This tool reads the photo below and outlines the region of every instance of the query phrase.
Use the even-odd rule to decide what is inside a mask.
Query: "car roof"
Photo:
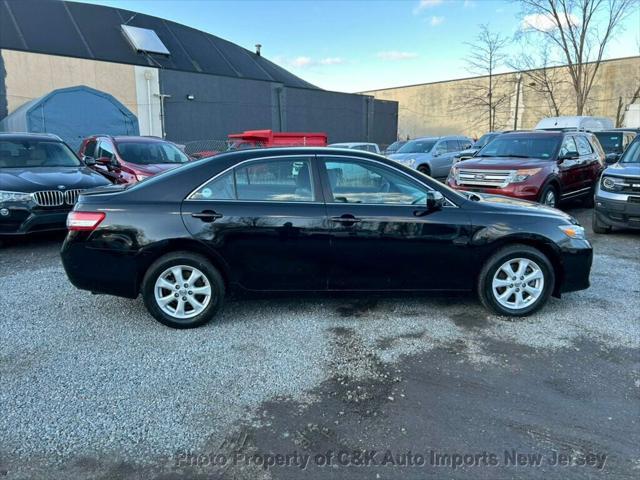
[[[517,131],[507,132],[500,135],[501,136],[529,136],[552,137],[561,136],[566,133],[585,133],[583,132],[576,132],[578,131],[567,132],[560,130],[523,130],[521,131]]]
[[[443,136],[436,136],[424,137],[420,137],[410,140],[411,141],[419,140],[420,141],[430,140],[435,141],[451,139],[467,139],[469,138],[463,135],[445,135]]]
[[[333,143],[327,146],[345,146],[364,145],[375,145],[374,143],[370,142],[343,142],[339,143]]]
[[[0,132],[0,139],[7,141],[18,141],[27,139],[29,140],[54,141],[64,143],[62,139],[58,136],[54,134],[44,133],[15,132]]]

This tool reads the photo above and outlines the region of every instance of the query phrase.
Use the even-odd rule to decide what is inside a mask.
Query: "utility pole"
[[[516,98],[514,119],[514,123],[513,130],[517,130],[518,128],[519,105],[520,99],[520,94],[522,78],[522,76],[520,73],[517,75]]]

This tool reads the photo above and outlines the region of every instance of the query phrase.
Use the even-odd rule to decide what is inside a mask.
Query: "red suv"
[[[504,133],[484,147],[473,158],[457,163],[451,170],[446,183],[455,189],[509,196],[538,202],[555,207],[564,199],[581,198],[588,204],[592,204],[596,184],[604,167],[605,155],[599,143],[592,133],[575,131],[533,131]]]
[[[153,137],[118,136],[96,135],[87,138],[83,141],[79,151],[80,157],[84,159],[85,163],[115,183],[121,184],[134,183],[148,177],[188,162],[190,158],[185,154],[173,143]]]

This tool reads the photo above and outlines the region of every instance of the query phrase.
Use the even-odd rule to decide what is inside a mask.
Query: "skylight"
[[[158,36],[154,30],[131,26],[129,25],[120,25],[125,36],[135,50],[139,52],[152,53],[164,55],[170,55],[169,51],[162,41]]]

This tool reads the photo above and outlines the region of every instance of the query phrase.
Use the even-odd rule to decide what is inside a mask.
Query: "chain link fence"
[[[253,148],[265,148],[264,144],[260,142],[254,142],[238,140],[220,139],[210,139],[208,140],[198,140],[186,142],[176,142],[183,147],[182,148],[185,153],[193,158],[199,159],[216,155],[224,152],[238,150]]]

